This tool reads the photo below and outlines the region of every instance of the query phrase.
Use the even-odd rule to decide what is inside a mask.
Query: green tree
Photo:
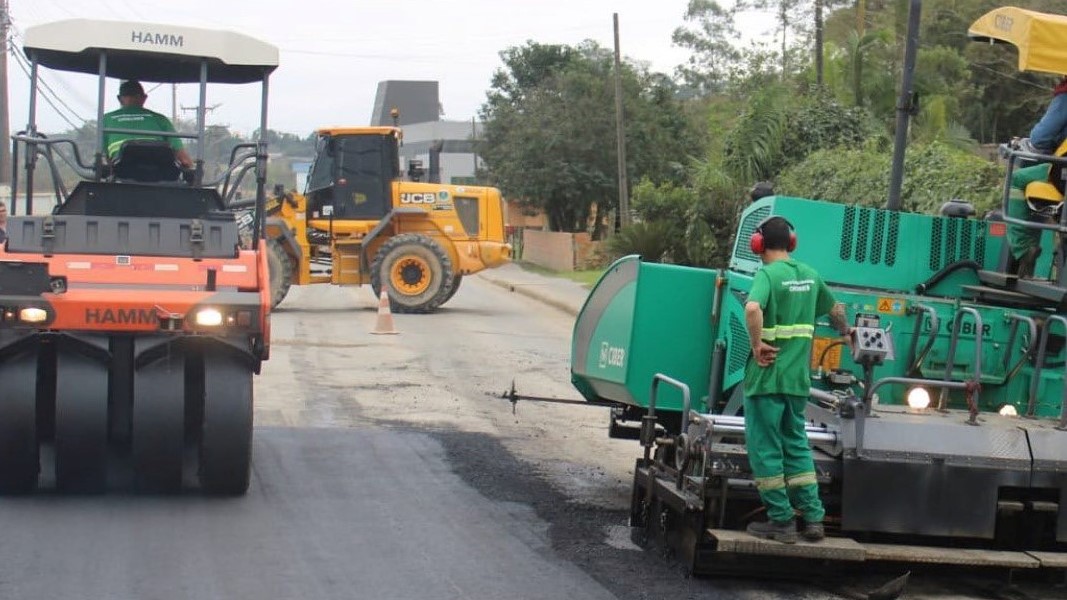
[[[583,231],[592,223],[594,236],[599,238],[607,213],[618,206],[613,69],[613,54],[590,41],[575,47],[545,46],[530,42],[524,48],[512,48],[502,53],[506,69],[498,71],[480,113],[485,125],[478,149],[486,165],[486,176],[508,196],[518,198],[545,211],[551,228],[560,231]],[[688,120],[676,98],[676,89],[668,78],[627,63],[622,70],[628,179],[635,180],[645,176],[657,181],[684,178],[683,162],[693,143],[688,128]]]
[[[675,45],[691,50],[691,54],[687,61],[676,69],[676,75],[696,95],[705,95],[722,90],[729,73],[741,56],[734,42],[740,35],[735,25],[735,19],[739,6],[735,4],[725,9],[717,0],[690,0],[683,18],[690,25],[677,28],[672,35],[672,40]]]

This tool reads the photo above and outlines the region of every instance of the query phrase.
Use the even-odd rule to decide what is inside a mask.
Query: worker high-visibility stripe
[[[792,488],[810,485],[817,485],[818,481],[814,472],[808,472],[799,474],[786,476],[785,479],[786,486]]]
[[[761,491],[766,491],[778,489],[782,489],[786,487],[786,481],[783,475],[775,475],[777,476],[761,477],[756,477],[755,482],[757,489]]]
[[[761,339],[765,341],[772,341],[780,339],[799,338],[805,338],[812,339],[814,332],[814,325],[804,324],[797,324],[793,325],[780,325],[768,328],[761,329]]]

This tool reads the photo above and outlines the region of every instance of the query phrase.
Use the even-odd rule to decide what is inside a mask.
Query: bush
[[[661,262],[668,253],[668,247],[669,233],[671,228],[669,223],[658,221],[654,222],[639,222],[624,228],[607,241],[610,252],[616,257],[634,254],[640,255],[642,259],[651,262]]]
[[[971,202],[980,214],[999,203],[1003,174],[1002,169],[989,161],[938,142],[910,147],[906,155],[900,205],[907,211],[934,213],[944,201],[955,198]],[[884,208],[887,201],[892,152],[873,143],[860,149],[840,148],[815,152],[802,162],[782,173],[778,180],[777,192],[785,195]]]
[[[686,230],[692,208],[697,202],[697,197],[693,190],[669,184],[657,186],[645,178],[634,188],[632,202],[634,213],[639,221],[645,223],[654,223],[664,228],[664,238],[662,242],[666,250],[656,259],[647,256],[648,261],[665,259],[674,263],[689,264],[689,256],[686,240]]]

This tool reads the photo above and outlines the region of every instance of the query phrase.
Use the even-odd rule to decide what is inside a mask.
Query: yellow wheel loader
[[[291,286],[324,283],[343,285],[370,284],[377,297],[385,289],[393,311],[404,313],[430,313],[452,298],[464,276],[508,262],[512,248],[505,241],[505,208],[499,190],[490,187],[460,186],[404,180],[400,168],[399,151],[401,132],[397,127],[325,128],[317,131],[316,156],[308,176],[305,194],[276,190],[267,207],[266,231],[270,250],[269,263],[273,305],[280,303]],[[415,167],[410,174],[417,179],[421,174]]]

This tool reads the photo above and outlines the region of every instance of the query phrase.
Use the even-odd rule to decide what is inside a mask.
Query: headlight
[[[998,411],[1001,416],[1012,417],[1017,417],[1018,413],[1016,407],[1010,404],[1005,404]]]
[[[907,399],[907,403],[910,408],[921,410],[929,407],[930,403],[930,396],[928,391],[921,387],[915,387],[908,392]]]
[[[28,323],[40,323],[46,321],[48,317],[47,311],[37,307],[28,307],[20,310],[19,315],[20,321]]]
[[[206,326],[217,326],[221,325],[223,320],[222,313],[215,309],[207,308],[197,311],[195,319],[197,325]]]

